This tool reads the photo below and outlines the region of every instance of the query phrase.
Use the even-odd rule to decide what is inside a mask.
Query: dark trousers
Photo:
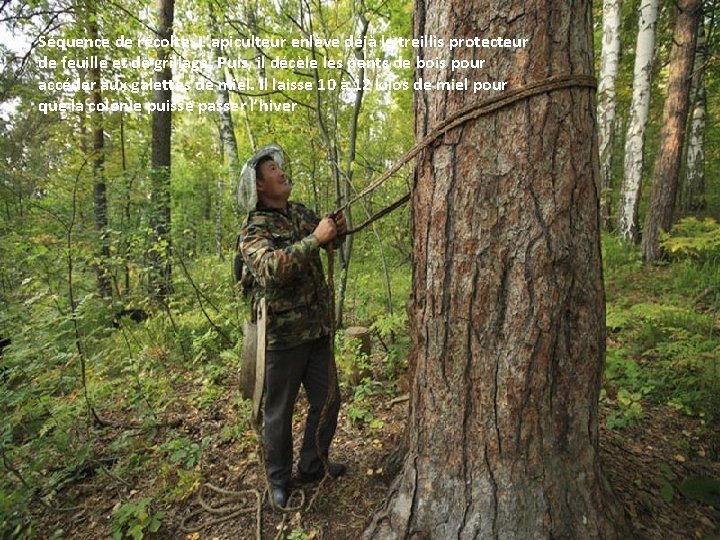
[[[331,374],[329,368],[331,357],[330,338],[326,336],[287,350],[267,351],[266,356],[264,421],[264,440],[266,467],[269,482],[275,486],[287,486],[291,477],[293,452],[292,435],[292,419],[295,402],[301,383],[305,389],[310,406],[308,412],[298,468],[300,473],[314,474],[323,468],[323,459],[327,459],[330,444],[335,433],[340,403],[336,369],[333,362]],[[327,398],[329,384],[334,384],[334,398],[328,405],[327,412],[319,432],[319,448],[315,441],[321,414]]]

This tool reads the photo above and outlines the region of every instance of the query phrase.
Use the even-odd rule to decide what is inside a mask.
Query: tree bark
[[[171,292],[171,241],[170,237],[171,225],[170,192],[172,113],[166,105],[163,110],[155,110],[152,114],[151,175],[151,214],[150,225],[152,232],[150,255],[151,269],[149,278],[150,294],[153,298],[164,301]],[[170,40],[174,16],[174,0],[156,0],[156,14],[158,23],[157,38]],[[153,100],[157,105],[169,104],[173,98],[171,88],[162,86],[164,81],[172,81],[172,71],[168,65],[161,71],[155,72],[154,79],[155,83],[160,85],[154,92]],[[167,59],[170,51],[165,48],[157,48],[158,62]]]
[[[705,38],[704,25],[701,20],[698,27],[698,40],[695,56],[692,81],[692,96],[691,115],[686,158],[686,176],[684,204],[684,212],[689,213],[699,212],[706,208],[704,173],[704,140],[707,108],[705,84],[705,73],[707,58],[707,49]]]
[[[124,123],[124,112],[119,112],[120,131],[121,165],[122,175],[124,179],[124,202],[122,214],[126,229],[123,230],[129,230],[131,219],[131,198],[133,177],[128,173],[126,153],[126,141]],[[125,296],[130,294],[130,264],[132,261],[130,254],[130,243],[128,239],[124,238],[122,244],[123,268],[124,292]],[[121,296],[120,291],[117,295]]]
[[[653,60],[655,47],[655,30],[658,8],[658,0],[641,0],[634,69],[633,90],[630,117],[625,143],[624,170],[620,212],[618,218],[618,228],[622,238],[636,244],[639,240],[638,209],[642,178],[644,136],[649,110]]]
[[[231,186],[238,181],[240,170],[237,142],[235,135],[231,111],[225,107],[230,103],[230,98],[226,83],[227,77],[224,69],[220,67],[216,73],[218,85],[216,90],[217,102],[222,105],[219,115],[219,130],[228,172],[229,182]],[[216,193],[217,199],[215,211],[215,227],[216,253],[221,260],[223,258],[222,212],[225,187],[225,182],[222,175],[219,174],[216,187]],[[210,13],[210,23],[213,35],[220,36],[219,27],[215,15]],[[213,51],[216,61],[223,56],[219,46]]]
[[[661,231],[669,231],[672,223],[678,185],[683,142],[687,123],[687,116],[689,105],[689,92],[702,0],[679,0],[677,4],[679,12],[676,20],[670,59],[667,96],[664,105],[660,149],[655,164],[650,204],[644,224],[642,243],[643,259],[648,262],[654,262],[661,258],[663,253],[659,243]]]
[[[92,158],[93,184],[93,194],[95,226],[98,237],[98,258],[95,264],[95,269],[97,276],[99,294],[105,298],[112,298],[112,283],[107,265],[110,258],[110,251],[108,235],[107,194],[104,172],[105,159],[103,113],[96,108],[102,103],[101,82],[101,72],[99,67],[91,67],[88,71],[89,78],[93,86],[91,98],[96,107],[90,116],[93,143]],[[97,6],[93,0],[88,0],[85,5],[86,28],[89,36],[94,41],[99,38]],[[92,48],[89,54],[97,56],[98,52],[96,48]]]
[[[338,195],[340,200],[339,206],[343,205],[351,198],[353,173],[353,166],[355,162],[357,146],[358,123],[364,96],[364,82],[366,71],[362,64],[358,71],[356,79],[360,89],[356,91],[349,128],[348,155],[344,181],[341,186],[341,191]],[[343,326],[343,316],[349,271],[349,266],[352,259],[354,236],[349,235],[344,238],[340,251],[341,270],[336,297],[335,314],[335,320],[338,326]],[[361,10],[357,15],[357,26],[359,30],[358,36],[363,44],[368,31],[369,21],[364,12],[364,1],[359,6]],[[364,45],[355,48],[355,58],[364,62],[365,58]],[[353,218],[352,211],[349,206],[345,212],[348,228],[353,228]]]
[[[413,196],[413,238],[412,357],[415,367],[411,393],[408,454],[383,508],[365,534],[365,538],[467,539],[474,538],[630,538],[626,521],[602,473],[598,452],[598,400],[605,349],[604,292],[601,265],[595,94],[587,88],[567,88],[528,98],[455,128],[418,157]],[[428,82],[467,77],[471,81],[506,80],[508,90],[561,74],[593,74],[591,4],[589,0],[416,0],[414,36],[459,37],[511,36],[530,39],[524,49],[422,48],[418,60],[486,58],[486,68],[457,71],[418,68],[415,75]],[[429,89],[418,92],[415,105],[417,139],[423,138],[442,120],[470,102],[492,95]]]
[[[600,168],[600,199],[602,223],[607,230],[611,227],[611,218],[612,160],[613,154],[615,127],[616,93],[615,85],[618,69],[620,45],[620,0],[604,0],[603,5],[603,32],[600,79],[598,89],[598,125]]]

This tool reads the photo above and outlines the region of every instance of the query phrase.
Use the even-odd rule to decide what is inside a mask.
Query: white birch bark
[[[687,213],[705,209],[704,178],[704,137],[706,117],[705,67],[707,59],[707,50],[705,40],[704,24],[700,23],[698,31],[698,40],[693,70],[691,122],[688,137],[686,161],[686,192],[684,208]]]
[[[219,129],[227,165],[231,187],[237,183],[239,175],[238,151],[231,113],[226,106],[230,100],[227,88],[218,86],[216,96],[218,103],[222,106],[219,115]],[[225,189],[225,182],[223,175],[219,175],[216,184],[217,199],[215,221],[216,254],[222,259],[223,248],[222,212]],[[226,75],[221,67],[217,72],[219,82],[226,82]]]
[[[240,164],[238,158],[238,149],[231,112],[229,108],[230,98],[228,87],[228,74],[224,68],[218,67],[215,73],[216,100],[220,107],[219,118],[219,134],[227,168],[230,186],[237,186],[240,170]],[[215,207],[215,246],[216,254],[222,261],[223,257],[223,210],[224,205],[226,182],[225,176],[221,174],[217,176],[216,187],[217,203]],[[209,17],[209,22],[211,30],[214,35],[220,35],[221,31],[216,14],[211,10]],[[214,59],[219,66],[218,59],[224,55],[218,45],[213,50]]]
[[[612,186],[612,158],[614,142],[616,99],[615,81],[617,76],[620,45],[620,0],[605,0],[603,4],[603,33],[597,113],[598,117],[598,130],[600,165],[600,193],[601,217],[606,228],[609,224],[609,218],[611,211],[610,191]]]
[[[625,146],[624,171],[621,206],[619,216],[618,227],[621,237],[636,244],[639,238],[638,210],[643,164],[643,151],[644,135],[648,117],[652,74],[652,64],[655,47],[655,30],[658,8],[658,0],[642,0],[640,12],[634,69],[633,94]]]

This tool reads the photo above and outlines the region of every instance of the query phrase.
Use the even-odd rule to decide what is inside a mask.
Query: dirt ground
[[[700,421],[687,417],[668,407],[645,407],[645,417],[636,427],[619,430],[602,429],[601,444],[602,461],[610,482],[629,514],[637,539],[720,539],[720,510],[686,498],[675,486],[690,475],[720,478],[720,462],[711,460]],[[308,486],[292,495],[290,506],[300,506],[302,493],[306,497],[303,509],[276,514],[263,505],[261,516],[262,538],[358,539],[383,500],[391,480],[387,459],[399,441],[407,414],[408,401],[394,402],[392,392],[371,397],[374,417],[384,424],[378,429],[352,426],[347,416],[348,405],[343,406],[331,458],[348,464],[348,474],[337,480],[327,480],[318,487]],[[166,512],[160,530],[154,534],[146,534],[145,538],[180,539],[248,539],[256,537],[257,502],[264,485],[253,445],[238,441],[212,443],[204,450],[198,477],[228,493],[213,492],[198,482],[189,489],[187,498],[160,506],[156,500],[153,510]],[[121,502],[168,491],[183,481],[179,472],[167,469],[153,478],[119,478],[109,470],[80,480],[62,495],[62,504],[80,505],[74,512],[50,512],[39,508],[36,514],[43,526],[36,530],[39,537],[85,539],[111,537],[111,516]],[[219,432],[222,427],[235,420],[229,396],[201,414],[196,410],[177,411],[182,422],[178,429],[194,441]],[[296,414],[295,431],[296,445],[300,438],[303,409]],[[208,512],[198,503],[201,492],[205,505],[221,507],[218,513]],[[200,527],[196,532],[182,531],[183,522],[187,528]]]

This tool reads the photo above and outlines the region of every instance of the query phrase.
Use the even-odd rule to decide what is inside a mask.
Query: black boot
[[[284,509],[287,504],[289,496],[287,488],[284,486],[270,486],[270,500],[271,506],[275,509]]]
[[[347,468],[345,464],[336,462],[328,462],[327,467],[327,474],[332,478],[336,478],[342,476],[346,473]],[[321,480],[325,475],[325,470],[324,467],[313,473],[299,472],[299,480],[303,483],[312,483]]]

